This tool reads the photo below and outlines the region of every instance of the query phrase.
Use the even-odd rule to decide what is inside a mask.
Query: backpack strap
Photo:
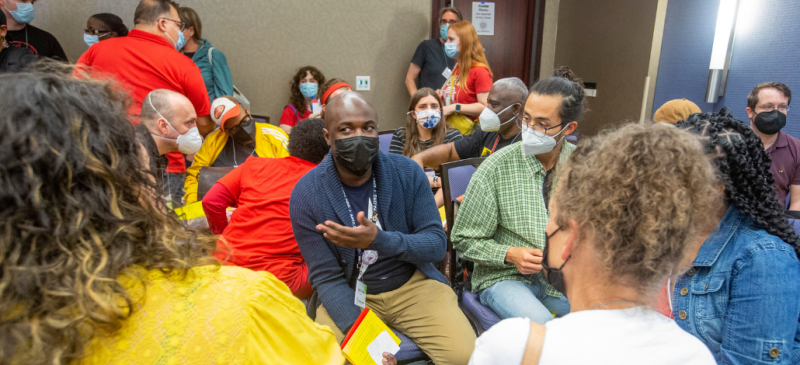
[[[210,63],[212,67],[213,65],[212,51],[214,50],[214,47],[210,47],[208,51],[208,57],[209,63]]]
[[[291,109],[295,115],[296,118],[297,120],[299,124],[300,120],[298,112],[293,104],[288,104],[288,105]]]

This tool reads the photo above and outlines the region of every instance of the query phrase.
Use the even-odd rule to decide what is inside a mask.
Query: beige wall
[[[379,112],[381,129],[393,129],[403,125],[409,99],[404,80],[411,58],[419,42],[429,37],[431,0],[398,0],[390,1],[356,0],[320,1],[302,0],[240,0],[232,2],[201,0],[182,0],[179,4],[196,9],[203,23],[203,36],[226,55],[236,84],[249,99],[254,113],[268,115],[275,124],[284,106],[288,103],[290,79],[300,66],[315,65],[328,77],[342,78],[355,85],[355,76],[371,76],[372,89],[362,93],[374,103]],[[49,31],[59,39],[72,63],[87,49],[81,36],[88,17],[95,13],[106,12],[118,14],[131,29],[137,0],[45,0],[36,3],[36,17],[33,24]]]
[[[593,135],[606,126],[619,124],[625,121],[639,121],[642,107],[646,78],[650,69],[651,49],[659,0],[593,0],[590,7],[585,0],[560,0],[554,63],[556,67],[563,65],[570,66],[585,82],[597,82],[597,97],[588,97],[590,111],[579,125],[581,135]]]

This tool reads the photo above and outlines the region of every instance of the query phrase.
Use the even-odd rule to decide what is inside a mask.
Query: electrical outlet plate
[[[370,80],[370,76],[357,76],[356,79],[356,90],[359,91],[369,91],[370,89],[371,82]]]

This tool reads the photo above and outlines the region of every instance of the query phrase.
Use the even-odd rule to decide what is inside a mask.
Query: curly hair
[[[330,148],[327,143],[324,137],[323,130],[325,127],[323,119],[315,118],[304,120],[298,123],[291,131],[288,147],[289,155],[300,158],[318,165],[327,154]]]
[[[298,113],[301,113],[307,109],[306,99],[301,92],[299,86],[302,79],[306,77],[307,72],[310,72],[313,78],[317,81],[319,85],[323,85],[326,80],[322,72],[312,66],[306,66],[299,69],[290,83],[291,87],[291,94],[289,102],[291,104],[295,107]]]
[[[712,156],[718,171],[718,179],[725,184],[725,196],[728,202],[742,211],[757,225],[791,245],[800,256],[800,239],[785,216],[782,202],[778,201],[774,185],[774,179],[770,170],[771,158],[765,151],[760,138],[744,123],[734,118],[727,107],[716,113],[708,113],[694,114],[676,124],[678,128],[685,129],[694,134],[704,143],[707,153]]]
[[[215,246],[215,239],[185,229],[174,213],[168,212],[163,201],[154,197],[163,195],[147,170],[147,154],[134,137],[135,132],[125,113],[130,102],[122,87],[110,82],[78,79],[66,74],[28,72],[3,76],[0,83],[0,164],[0,296],[0,363],[23,364],[68,364],[84,356],[84,346],[93,336],[114,334],[132,313],[137,298],[130,297],[117,278],[133,266],[186,273],[193,266],[219,263],[207,255]]]
[[[676,272],[698,231],[709,224],[709,217],[720,208],[721,195],[715,186],[717,182],[713,165],[704,155],[703,147],[691,134],[669,125],[644,126],[637,123],[626,125],[616,130],[607,130],[592,138],[581,142],[569,158],[553,199],[556,209],[556,223],[561,227],[568,227],[568,219],[574,219],[579,227],[578,244],[592,244],[603,269],[608,274],[604,279],[634,288],[644,297],[651,297],[670,274]]]

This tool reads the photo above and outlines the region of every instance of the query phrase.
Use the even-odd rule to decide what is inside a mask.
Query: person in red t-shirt
[[[460,130],[464,134],[470,134],[472,125],[488,104],[488,94],[493,84],[492,78],[493,76],[479,39],[475,30],[471,23],[467,21],[460,21],[449,27],[447,39],[445,45],[445,53],[450,57],[457,60],[456,66],[452,73],[439,92],[446,105],[442,110],[442,114],[452,126]],[[459,76],[467,74],[466,78]],[[467,118],[457,118],[463,115]]]
[[[319,99],[318,90],[320,85],[324,84],[326,80],[324,75],[316,68],[312,66],[306,66],[299,69],[292,79],[291,86],[291,95],[289,103],[284,109],[279,120],[279,127],[283,129],[287,134],[291,134],[291,129],[302,120],[310,118],[319,118],[321,107],[317,99]],[[320,109],[314,110],[315,106]]]
[[[309,298],[313,291],[308,281],[308,270],[293,234],[289,213],[289,199],[296,182],[323,160],[329,149],[323,134],[324,122],[320,119],[307,119],[295,126],[288,147],[290,156],[281,159],[252,157],[217,182],[205,196],[202,202],[209,226],[214,234],[222,234],[215,257],[229,264],[260,271],[268,271],[287,284],[295,296],[301,299]],[[226,207],[236,207],[228,223]]]
[[[210,103],[204,81],[200,71],[192,61],[177,51],[184,45],[182,32],[184,25],[180,20],[176,7],[170,0],[142,0],[137,7],[134,18],[135,26],[126,37],[119,37],[99,42],[84,53],[77,62],[75,77],[87,74],[92,78],[99,79],[113,77],[128,91],[133,101],[128,111],[134,124],[139,124],[138,116],[142,103],[149,92],[156,89],[166,89],[185,95],[193,104],[197,117],[196,124],[200,134],[205,135],[214,130],[216,126],[209,116]],[[183,156],[179,151],[167,153],[169,162],[166,173],[185,173],[186,168]]]

